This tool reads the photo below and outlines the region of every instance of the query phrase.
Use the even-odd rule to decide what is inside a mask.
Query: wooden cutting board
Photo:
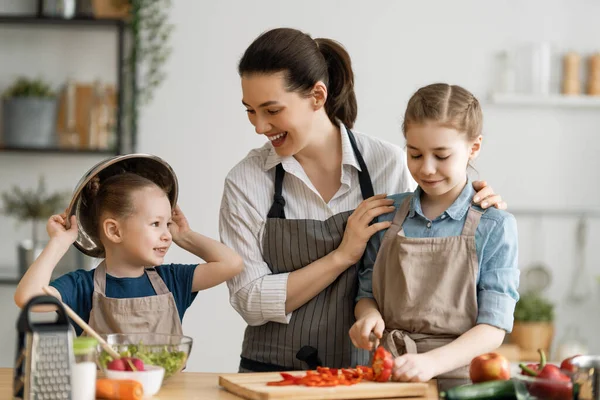
[[[251,400],[289,399],[298,400],[343,399],[374,399],[416,397],[425,397],[428,392],[428,383],[410,383],[388,382],[384,383],[364,382],[349,386],[325,387],[287,386],[267,386],[266,383],[270,381],[278,381],[282,379],[278,372],[271,373],[251,373],[225,374],[219,376],[219,385],[235,395]],[[295,375],[301,375],[301,371],[290,372]]]

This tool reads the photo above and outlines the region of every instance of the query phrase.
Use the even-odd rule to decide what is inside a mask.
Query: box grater
[[[45,295],[32,298],[22,310],[17,323],[17,350],[14,370],[13,399],[34,400],[71,400],[71,366],[74,362],[72,347],[72,333],[66,313],[60,301],[54,297]],[[40,305],[49,305],[57,307],[57,319],[53,322],[30,322],[30,308]]]

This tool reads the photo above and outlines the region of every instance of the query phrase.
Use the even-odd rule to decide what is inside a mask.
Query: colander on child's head
[[[77,216],[78,226],[78,236],[74,244],[83,253],[92,257],[104,257],[104,247],[95,239],[96,235],[90,232],[90,216],[86,214],[87,209],[84,203],[84,192],[87,185],[97,176],[100,184],[108,178],[112,176],[127,172],[134,173],[150,180],[166,191],[172,206],[176,205],[178,194],[178,182],[174,171],[166,161],[154,155],[137,153],[118,156],[101,161],[85,173],[75,188],[72,199],[67,210],[68,220],[73,215]]]

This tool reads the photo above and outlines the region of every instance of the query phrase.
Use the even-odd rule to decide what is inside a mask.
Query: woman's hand
[[[408,353],[398,357],[394,361],[394,365],[392,371],[392,380],[404,382],[427,382],[437,375],[436,370],[436,362],[435,358],[426,353],[416,354]]]
[[[342,260],[344,265],[348,267],[355,264],[362,256],[365,250],[367,243],[373,234],[387,228],[391,225],[392,221],[379,222],[369,225],[373,219],[381,215],[394,211],[393,200],[386,198],[387,194],[379,194],[363,201],[360,204],[349,217],[342,241],[338,248],[335,251]]]
[[[473,203],[480,205],[484,209],[494,206],[498,209],[503,210],[507,209],[507,204],[502,199],[500,195],[495,194],[493,189],[489,186],[488,186],[486,181],[473,181],[473,188],[477,191],[473,199]]]
[[[172,217],[171,222],[169,226],[169,230],[172,236],[173,241],[178,245],[182,237],[186,234],[191,231],[189,224],[185,216],[178,205],[176,205],[172,212]]]
[[[51,240],[58,241],[69,246],[74,243],[78,235],[78,229],[76,215],[71,216],[69,229],[66,228],[66,212],[59,215],[52,215],[49,219],[46,226],[47,232]]]

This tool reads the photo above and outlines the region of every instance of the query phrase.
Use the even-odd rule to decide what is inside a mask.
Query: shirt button
[[[433,223],[429,222],[427,224],[427,228],[431,228],[432,224]]]
[[[444,215],[441,216],[441,219],[445,219],[446,217],[445,213]]]

